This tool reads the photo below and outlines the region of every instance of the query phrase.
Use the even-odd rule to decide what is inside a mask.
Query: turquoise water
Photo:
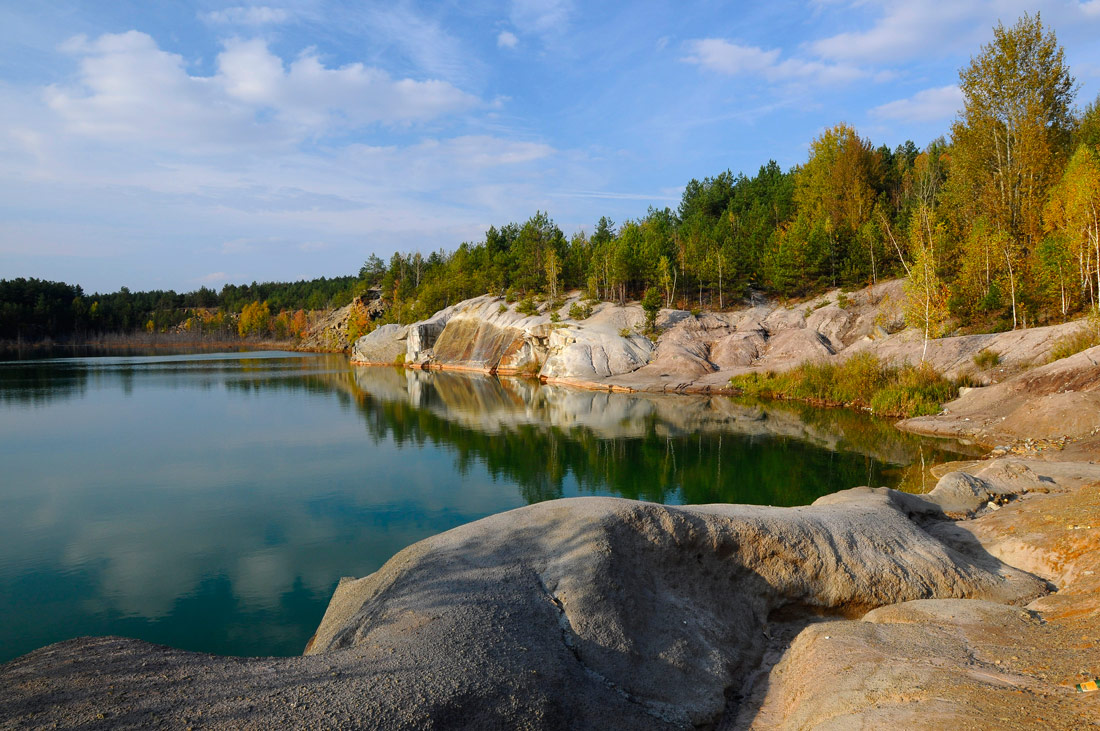
[[[0,362],[0,662],[44,645],[80,635],[126,635],[193,650],[238,655],[298,655],[316,627],[339,577],[370,574],[401,548],[423,538],[493,513],[548,499],[581,495],[616,495],[676,504],[725,501],[783,505],[807,504],[821,495],[857,484],[896,485],[921,453],[928,462],[952,457],[952,452],[857,415],[795,407],[767,407],[708,397],[646,397],[567,390],[514,379],[351,366],[343,356],[266,352],[41,359]]]

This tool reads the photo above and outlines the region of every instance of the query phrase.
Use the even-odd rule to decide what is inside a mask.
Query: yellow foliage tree
[[[266,334],[269,329],[271,318],[270,308],[267,302],[262,303],[255,301],[244,306],[238,321],[238,332],[241,337]]]
[[[1052,190],[1045,212],[1046,225],[1048,230],[1062,233],[1069,247],[1069,255],[1077,260],[1082,294],[1086,292],[1093,307],[1097,307],[1097,298],[1100,293],[1100,154],[1089,145],[1082,143],[1072,157],[1061,180]]]
[[[998,236],[990,240],[998,242],[995,253],[1007,272],[1012,300],[1013,327],[1018,323],[1017,293],[1033,251],[1042,234],[1042,212],[1051,185],[1055,183],[1064,162],[1074,123],[1072,113],[1075,86],[1054,33],[1045,31],[1039,16],[1024,15],[1011,29],[999,24],[994,30],[994,40],[960,72],[960,84],[965,106],[953,127],[952,184],[970,222],[985,217]]]

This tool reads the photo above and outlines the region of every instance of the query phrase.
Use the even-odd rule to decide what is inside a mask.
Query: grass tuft
[[[974,364],[980,369],[985,370],[996,366],[1001,363],[1001,358],[998,352],[989,349],[985,349],[974,355],[973,360]]]
[[[1060,338],[1053,343],[1050,360],[1053,361],[1068,357],[1084,350],[1100,345],[1100,332],[1089,328],[1069,334]]]

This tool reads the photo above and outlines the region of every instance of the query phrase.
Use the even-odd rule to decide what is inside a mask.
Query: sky
[[[354,274],[371,253],[387,259],[396,250],[429,252],[483,239],[484,230],[546,210],[567,235],[607,215],[617,222],[644,215],[649,207],[675,207],[686,182],[725,171],[753,173],[771,158],[786,168],[805,162],[809,143],[827,127],[846,121],[876,145],[924,144],[946,133],[961,103],[957,71],[992,38],[992,27],[1036,10],[1064,47],[1082,106],[1100,93],[1100,0],[995,0],[980,2],[845,0],[751,3],[686,0],[584,3],[571,0],[461,0],[413,1],[263,0],[255,4],[173,0],[113,0],[109,2],[0,0],[0,278],[35,277],[80,284],[89,292],[129,288],[191,290],[204,286]]]

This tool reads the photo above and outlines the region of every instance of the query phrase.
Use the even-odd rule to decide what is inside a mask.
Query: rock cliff
[[[399,361],[410,367],[473,370],[489,373],[538,375],[543,381],[606,390],[670,392],[723,392],[731,376],[756,370],[785,370],[808,360],[842,358],[869,350],[886,361],[917,363],[924,357],[937,369],[950,377],[966,374],[986,384],[1042,363],[1055,340],[1080,327],[1075,323],[1003,333],[952,337],[930,341],[926,354],[922,334],[906,327],[902,316],[903,290],[901,281],[891,281],[853,293],[830,292],[793,307],[767,301],[727,312],[694,314],[680,310],[660,310],[655,341],[643,334],[644,314],[639,305],[594,304],[591,315],[580,321],[569,316],[570,306],[581,301],[576,293],[553,313],[545,302],[531,316],[516,311],[516,305],[488,295],[461,302],[424,321],[407,326],[386,326],[357,341],[351,354],[354,363],[391,364]],[[994,372],[976,367],[974,357],[984,350],[997,353],[1000,365]]]

